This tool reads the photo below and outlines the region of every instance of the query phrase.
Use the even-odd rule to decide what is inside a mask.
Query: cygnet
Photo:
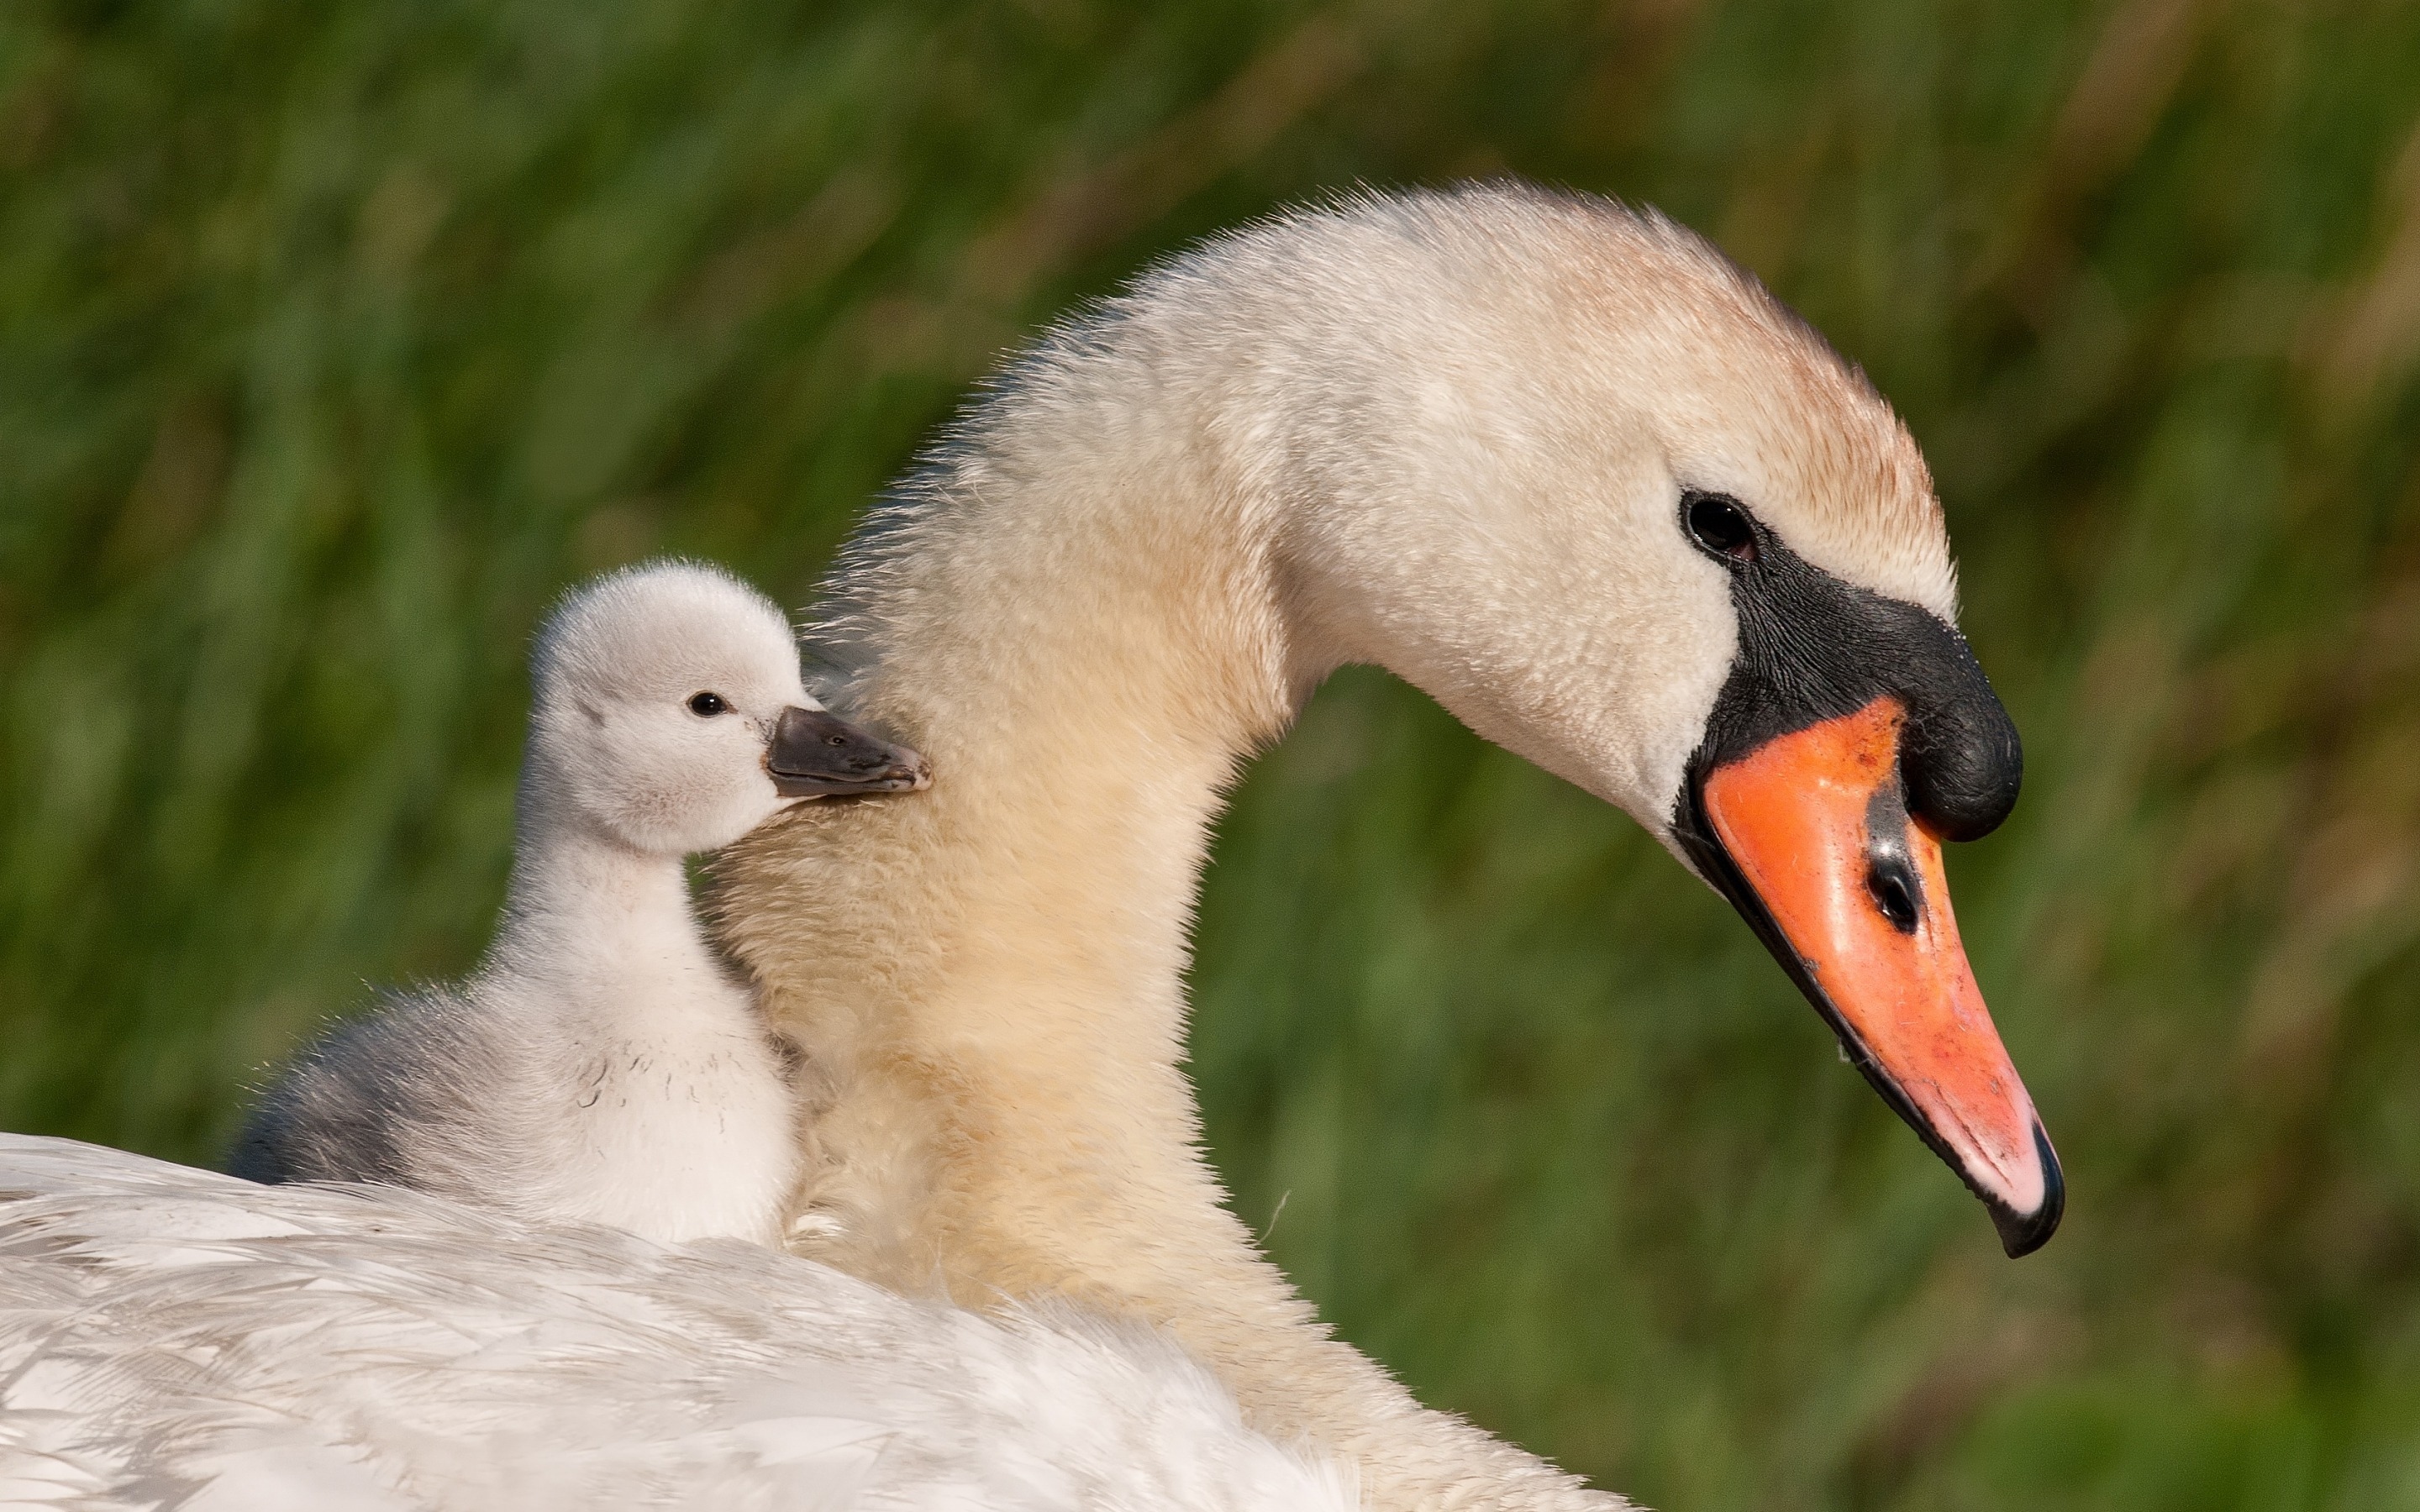
[[[376,1012],[331,1031],[268,1091],[238,1144],[232,1172],[259,1181],[370,1180],[436,1192],[537,1219],[608,1223],[667,1242],[721,1235],[774,1242],[797,1171],[787,1066],[746,988],[708,947],[689,899],[683,857],[731,843],[791,803],[827,795],[901,792],[927,785],[923,760],[828,714],[804,689],[791,627],[771,602],[717,569],[673,562],[610,574],[566,597],[539,636],[533,656],[534,699],[517,806],[516,850],[503,921],[483,964],[461,984],[391,995]]]

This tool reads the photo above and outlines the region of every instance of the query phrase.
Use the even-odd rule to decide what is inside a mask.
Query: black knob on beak
[[[767,755],[767,767],[783,797],[802,797],[911,791],[930,785],[929,770],[923,757],[912,749],[885,741],[830,713],[793,706],[783,713]]]
[[[1968,841],[1989,834],[2006,819],[2016,802],[2023,777],[2023,748],[2014,724],[1962,636],[1935,624],[1924,627],[1933,654],[1924,658],[1909,657],[1906,696],[1911,717],[1901,761],[1908,809],[1945,840]]]

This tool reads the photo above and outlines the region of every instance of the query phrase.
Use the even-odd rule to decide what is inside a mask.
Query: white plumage
[[[1067,1310],[984,1316],[889,1292],[814,1263],[727,1241],[668,1248],[603,1227],[541,1227],[415,1193],[371,1187],[265,1187],[70,1141],[0,1134],[0,1506],[111,1512],[370,1512],[651,1508],[1172,1509],[1347,1512],[1357,1501],[1348,1473],[1244,1430],[1231,1398],[1188,1357],[1150,1332]]]

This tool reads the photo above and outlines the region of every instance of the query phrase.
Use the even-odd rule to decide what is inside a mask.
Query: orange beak
[[[2009,1256],[2030,1254],[2055,1232],[2063,1209],[2063,1183],[2055,1156],[1991,1019],[1962,945],[1950,903],[1939,840],[1906,812],[1899,754],[1906,710],[1897,699],[1885,696],[1853,713],[1776,738],[1707,774],[1699,795],[1704,815],[1750,898],[1733,898],[1825,1017],[1864,1075],[1987,1205]]]

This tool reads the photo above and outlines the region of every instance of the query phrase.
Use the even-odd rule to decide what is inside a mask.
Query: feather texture
[[[1357,1502],[1349,1473],[1245,1430],[1231,1397],[1161,1335],[1068,1309],[979,1314],[880,1289],[820,1265],[730,1240],[671,1248],[604,1227],[536,1226],[422,1194],[372,1186],[263,1186],[71,1141],[0,1134],[0,1506],[194,1512],[361,1509],[714,1508],[1267,1509],[1345,1512]]]

